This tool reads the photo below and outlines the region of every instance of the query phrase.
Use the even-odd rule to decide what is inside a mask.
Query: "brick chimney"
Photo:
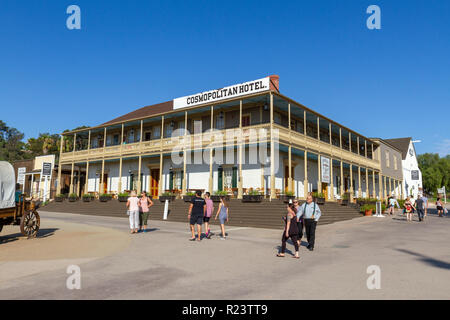
[[[277,75],[271,75],[269,76],[270,80],[270,89],[271,91],[280,92],[279,87],[279,76]]]

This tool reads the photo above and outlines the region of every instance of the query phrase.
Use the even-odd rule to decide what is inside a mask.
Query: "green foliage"
[[[186,194],[184,195],[189,196],[195,196],[195,192],[186,192]]]
[[[105,194],[100,194],[100,197],[105,197],[112,198],[112,195],[111,194],[103,193]]]
[[[26,149],[25,145],[22,141],[24,134],[15,128],[11,128],[7,126],[4,122],[0,120],[0,161],[6,161],[11,162],[19,160],[27,159],[31,158]]]
[[[290,191],[288,191],[284,194],[287,196],[294,196],[294,192]]]
[[[446,187],[446,190],[450,190],[450,155],[440,158],[438,154],[426,153],[418,156],[418,161],[419,167],[422,172],[422,177],[423,187],[425,192],[436,196],[437,192],[437,188]]]
[[[322,193],[317,192],[313,192],[312,194],[313,198],[324,198],[324,194]]]
[[[162,196],[175,196],[175,193],[171,192],[166,192],[162,193]]]
[[[93,198],[93,195],[89,194],[84,194],[83,193],[82,198]]]
[[[127,192],[122,192],[124,193],[119,193],[118,196],[121,197],[128,197],[129,195],[129,193]]]
[[[255,196],[261,195],[261,194],[260,192],[255,190],[252,190],[248,192],[248,195]]]
[[[215,191],[213,194],[217,196],[225,196],[229,194],[225,191]]]
[[[69,194],[69,198],[77,198],[77,194],[74,193],[70,193],[72,194]]]

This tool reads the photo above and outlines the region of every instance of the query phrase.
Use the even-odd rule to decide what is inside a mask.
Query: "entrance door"
[[[154,198],[158,197],[159,183],[160,170],[158,169],[151,169],[150,174],[150,195],[154,196],[152,197]]]

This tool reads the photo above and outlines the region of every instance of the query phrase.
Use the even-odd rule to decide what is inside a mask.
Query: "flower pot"
[[[195,196],[187,195],[183,196],[184,203],[185,202],[191,202],[192,200]]]
[[[215,202],[220,202],[220,198],[222,197],[226,200],[224,201],[230,201],[230,196],[228,195],[221,196],[217,195],[212,195],[211,198],[212,201]]]
[[[90,202],[92,199],[92,197],[82,197],[83,202]]]
[[[263,198],[263,196],[261,195],[243,195],[242,202],[250,202],[255,203],[262,202]]]
[[[313,201],[317,203],[319,205],[324,205],[325,203],[325,198],[313,198]]]
[[[112,199],[110,198],[112,197],[101,196],[99,198],[100,202],[106,202]]]
[[[291,201],[294,201],[295,200],[295,196],[282,195],[280,198],[280,200],[281,200],[285,203],[289,203],[291,199]]]
[[[171,202],[175,200],[176,196],[160,196],[159,198],[160,202],[166,202],[164,201],[169,200],[169,202]]]
[[[128,196],[119,196],[118,199],[119,202],[127,202],[128,200]]]
[[[348,199],[342,199],[341,201],[341,205],[348,205],[349,201]]]
[[[62,197],[55,197],[55,202],[63,202],[64,198]]]
[[[69,197],[68,200],[70,202],[75,202],[79,199],[76,197]]]
[[[372,216],[372,209],[370,210],[365,210],[365,216]]]

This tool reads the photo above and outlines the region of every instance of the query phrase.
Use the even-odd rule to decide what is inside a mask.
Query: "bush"
[[[122,192],[124,193],[120,193],[119,192],[118,197],[128,197],[129,195],[129,193],[127,192]]]
[[[248,195],[255,196],[261,195],[260,194],[260,192],[255,190],[252,190],[248,192]]]
[[[322,193],[317,192],[313,192],[312,195],[314,198],[324,198],[324,194]]]
[[[175,194],[171,192],[166,192],[162,193],[162,196],[175,196]]]
[[[83,193],[82,198],[92,198],[94,197],[90,194],[84,194]]]
[[[219,196],[226,196],[228,195],[227,191],[216,191],[215,190],[214,195]]]
[[[107,197],[112,198],[112,196],[113,195],[109,194],[103,193],[105,194],[100,194],[100,197]]]
[[[294,192],[290,191],[288,191],[284,194],[287,196],[294,196]]]
[[[189,196],[195,196],[195,192],[188,192],[184,195]]]
[[[72,194],[69,194],[69,198],[77,198],[77,194],[74,193],[70,193]]]

